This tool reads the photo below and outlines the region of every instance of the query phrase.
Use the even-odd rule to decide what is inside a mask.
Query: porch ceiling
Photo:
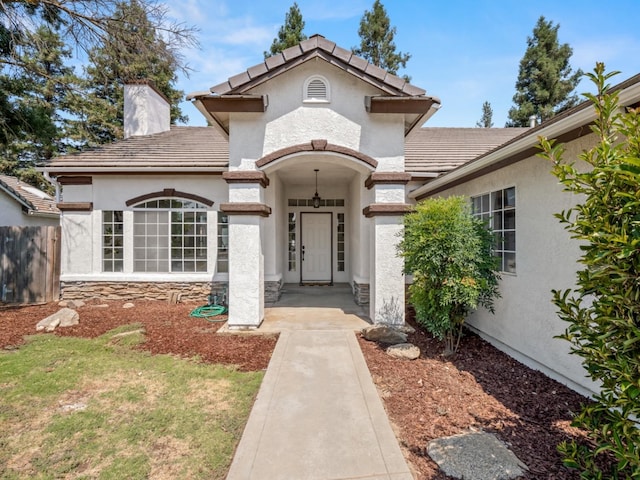
[[[352,168],[335,164],[329,164],[316,160],[297,159],[295,166],[289,163],[276,170],[277,174],[283,183],[297,185],[306,185],[315,188],[315,168],[319,168],[318,177],[318,188],[319,190],[330,185],[345,185],[349,184],[358,172]]]

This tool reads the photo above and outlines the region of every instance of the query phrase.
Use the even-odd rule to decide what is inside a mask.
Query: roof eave
[[[450,185],[461,183],[466,178],[495,166],[500,162],[527,150],[534,148],[539,144],[539,137],[554,139],[564,134],[588,125],[596,119],[596,112],[592,105],[591,101],[585,101],[572,109],[551,119],[547,124],[544,123],[516,137],[512,140],[477,158],[440,176],[436,179],[408,193],[410,198],[419,200],[426,197],[435,192],[439,192],[445,189]],[[619,106],[634,106],[640,99],[640,75],[637,75],[610,89],[618,92]]]
[[[514,142],[508,143],[489,153],[452,170],[423,186],[409,193],[409,197],[413,199],[423,198],[436,190],[440,190],[447,185],[485,169],[491,165],[525,150],[536,146],[539,142],[539,136],[554,138],[565,132],[589,123],[595,119],[595,112],[591,109],[584,109],[567,118],[565,122],[559,122],[542,129],[535,129],[523,136],[517,137]]]
[[[148,167],[144,166],[110,167],[93,167],[90,165],[82,166],[58,166],[42,167],[43,171],[54,177],[65,174],[99,174],[140,173],[183,173],[188,174],[207,173],[218,174],[227,171],[229,167],[200,167],[168,166]]]

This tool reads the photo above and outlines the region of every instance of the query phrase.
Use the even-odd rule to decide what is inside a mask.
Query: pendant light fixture
[[[321,198],[318,193],[318,182],[317,178],[319,169],[314,169],[315,173],[315,186],[316,186],[315,190],[315,194],[312,198],[313,206],[313,208],[320,208]]]

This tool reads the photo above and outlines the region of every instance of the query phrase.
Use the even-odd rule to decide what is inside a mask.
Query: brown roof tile
[[[136,169],[153,171],[159,169],[182,171],[224,171],[228,169],[228,140],[212,127],[198,127],[172,126],[169,131],[147,136],[135,136],[79,153],[56,157],[46,166],[46,170],[56,174],[67,172],[86,172],[110,170],[131,170]]]
[[[417,130],[407,138],[405,145],[405,170],[413,174],[428,173],[442,173],[453,169],[501,145],[530,129],[527,128],[423,128]]]
[[[60,213],[58,209],[54,198],[34,187],[21,181],[15,177],[0,174],[0,190],[5,192],[28,209],[38,213],[45,213],[58,214]]]
[[[266,58],[264,62],[251,67],[246,71],[232,77],[227,81],[212,87],[210,91],[220,95],[245,93],[258,82],[262,76],[265,80],[272,77],[271,73],[281,67],[283,71],[311,58],[318,56],[381,88],[391,95],[406,96],[423,96],[426,92],[422,89],[408,83],[403,79],[391,74],[360,57],[355,56],[348,50],[339,47],[333,42],[320,35],[315,35],[295,46],[286,49],[282,52]],[[188,97],[197,97],[202,95],[193,94]]]
[[[251,79],[253,79],[268,72],[268,71],[267,67],[265,63],[261,63],[256,65],[255,65],[247,70],[247,72],[249,75]]]
[[[282,52],[282,54],[284,58],[287,62],[300,56],[304,53],[303,52],[299,45],[295,45],[286,49]]]

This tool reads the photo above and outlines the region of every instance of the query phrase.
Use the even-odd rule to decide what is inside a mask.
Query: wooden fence
[[[60,290],[60,253],[61,249],[60,234],[60,227],[46,226],[39,227],[0,227],[0,303],[17,304],[41,303],[54,301],[59,298]]]

